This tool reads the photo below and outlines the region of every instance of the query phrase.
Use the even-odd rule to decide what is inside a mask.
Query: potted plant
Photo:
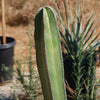
[[[5,15],[4,4],[4,0],[1,0],[2,10],[2,36],[0,36],[0,83],[4,83],[3,82],[8,80],[11,79],[12,79],[13,75],[12,75],[13,61],[14,51],[14,47],[16,43],[15,39],[11,37],[6,37],[5,34]],[[7,76],[10,75],[9,77]]]
[[[95,35],[95,31],[99,21],[99,19],[96,25],[94,27],[95,15],[96,7],[93,9],[89,17],[87,23],[86,21],[84,28],[82,25],[83,21],[84,17],[83,19],[84,4],[84,0],[82,0],[82,5],[80,4],[80,0],[78,0],[75,11],[75,15],[73,15],[73,13],[70,7],[68,1],[66,4],[66,0],[62,0],[64,6],[65,14],[66,21],[64,21],[64,17],[62,11],[59,6],[58,2],[56,0],[57,6],[58,15],[58,19],[60,22],[60,26],[62,25],[62,29],[60,28],[60,31],[62,39],[62,44],[64,48],[63,55],[64,60],[65,78],[67,81],[69,85],[72,89],[76,90],[76,84],[75,82],[78,78],[79,77],[74,75],[81,69],[81,75],[82,75],[80,79],[80,84],[84,84],[84,80],[87,83],[88,72],[90,71],[89,67],[91,63],[92,68],[91,66],[91,70],[92,69],[90,73],[91,73],[91,76],[90,81],[93,82],[93,73],[95,70],[94,66],[97,60],[97,55],[98,51],[95,49],[100,46],[100,42],[97,38],[99,34],[97,35]],[[81,67],[78,71],[78,67],[75,67],[76,65],[78,66],[78,63]],[[85,87],[80,86],[83,88]],[[83,93],[85,91],[84,89]],[[76,70],[77,72],[74,71]],[[92,52],[92,56],[91,54]],[[90,59],[91,57],[91,61]],[[67,92],[69,92],[68,90]],[[70,98],[68,99],[70,100]],[[72,98],[71,100],[73,100]],[[73,67],[74,66],[74,69]]]

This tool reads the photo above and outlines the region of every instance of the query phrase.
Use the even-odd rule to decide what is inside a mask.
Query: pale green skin
[[[61,50],[60,40],[58,28],[56,22],[54,13],[52,9],[53,8],[47,7],[43,8],[40,8],[37,13],[35,19],[35,37],[36,51],[37,65],[40,76],[40,78],[42,86],[44,98],[46,100],[67,100],[66,95],[65,87],[64,82],[64,77],[63,64]]]

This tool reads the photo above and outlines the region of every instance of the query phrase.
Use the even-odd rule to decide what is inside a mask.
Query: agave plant
[[[83,26],[82,24],[84,19],[83,13],[84,7],[84,0],[83,1],[81,6],[80,4],[80,0],[78,0],[78,1],[75,11],[75,17],[68,3],[66,3],[66,0],[62,0],[64,5],[66,21],[63,20],[63,15],[60,9],[58,2],[56,0],[58,13],[58,18],[63,28],[63,31],[60,30],[61,36],[63,40],[62,39],[62,44],[64,47],[67,53],[67,57],[69,55],[74,55],[76,56],[78,52],[78,48],[80,44],[81,41],[83,41],[82,44],[83,52],[86,51],[90,52],[88,51],[90,51],[90,46],[91,46],[96,50],[97,47],[100,46],[100,41],[98,40],[97,39],[97,38],[99,34],[95,35],[94,36],[95,32],[95,31],[99,21],[98,20],[97,24],[93,27],[95,20],[96,16],[95,18],[95,13],[97,5],[96,6],[92,11],[90,14],[90,15],[87,22],[86,23],[84,27]],[[66,23],[64,23],[65,21]],[[67,24],[67,27],[66,25]]]
[[[59,22],[60,22],[59,26],[60,28],[60,32],[62,39],[61,43],[64,48],[63,56],[64,60],[65,78],[67,81],[70,87],[76,90],[77,89],[76,85],[77,84],[76,82],[80,83],[80,85],[77,85],[80,88],[78,89],[83,88],[86,86],[83,87],[83,77],[86,83],[84,84],[87,84],[88,80],[87,78],[88,73],[93,74],[89,76],[91,76],[94,74],[95,70],[94,64],[96,63],[96,56],[98,52],[97,50],[96,50],[99,45],[100,47],[100,42],[97,38],[99,34],[96,35],[95,32],[96,28],[99,23],[99,18],[98,21],[96,25],[94,25],[95,19],[96,18],[95,14],[97,7],[97,3],[96,5],[92,10],[88,19],[86,23],[83,26],[84,18],[84,0],[82,0],[82,2],[81,4],[80,2],[81,0],[78,0],[75,10],[75,14],[70,7],[68,1],[67,3],[65,2],[69,0],[62,0],[64,6],[64,10],[65,14],[62,12],[62,8],[61,10],[59,4],[56,0],[57,8],[58,14],[57,12]],[[87,85],[89,87],[93,86],[93,81],[93,77],[89,79],[92,84],[91,86],[89,86]],[[94,57],[90,57],[91,55],[91,48],[93,48],[93,52],[92,56]],[[67,92],[69,96],[72,93],[69,90]],[[75,75],[77,77],[72,77]],[[69,98],[68,98],[70,100],[74,100]],[[91,66],[91,67],[88,66],[92,65]],[[88,90],[91,91],[91,90],[92,89]],[[91,58],[92,60],[89,59]],[[84,92],[79,92],[82,93]],[[77,100],[79,99],[74,99]],[[74,57],[74,61],[73,59]],[[91,72],[90,70],[91,68]],[[68,93],[69,91],[70,93]],[[81,100],[80,98],[79,100]]]

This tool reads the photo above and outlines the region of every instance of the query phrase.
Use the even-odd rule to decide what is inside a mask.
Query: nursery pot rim
[[[12,37],[8,37],[7,35],[6,40],[10,40],[11,41],[7,41],[6,44],[0,44],[0,50],[9,48],[13,47],[16,43],[16,40]],[[0,37],[1,41],[3,37],[1,35]]]

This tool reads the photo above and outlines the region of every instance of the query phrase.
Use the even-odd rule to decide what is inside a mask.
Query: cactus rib
[[[36,51],[37,63],[38,69],[40,76],[40,78],[43,90],[44,98],[46,100],[66,100],[66,93],[64,83],[63,65],[62,61],[61,48],[60,42],[59,33],[57,25],[55,18],[54,12],[53,12],[52,8],[48,7],[44,7],[46,8],[40,8],[37,13],[35,19],[35,37]]]

